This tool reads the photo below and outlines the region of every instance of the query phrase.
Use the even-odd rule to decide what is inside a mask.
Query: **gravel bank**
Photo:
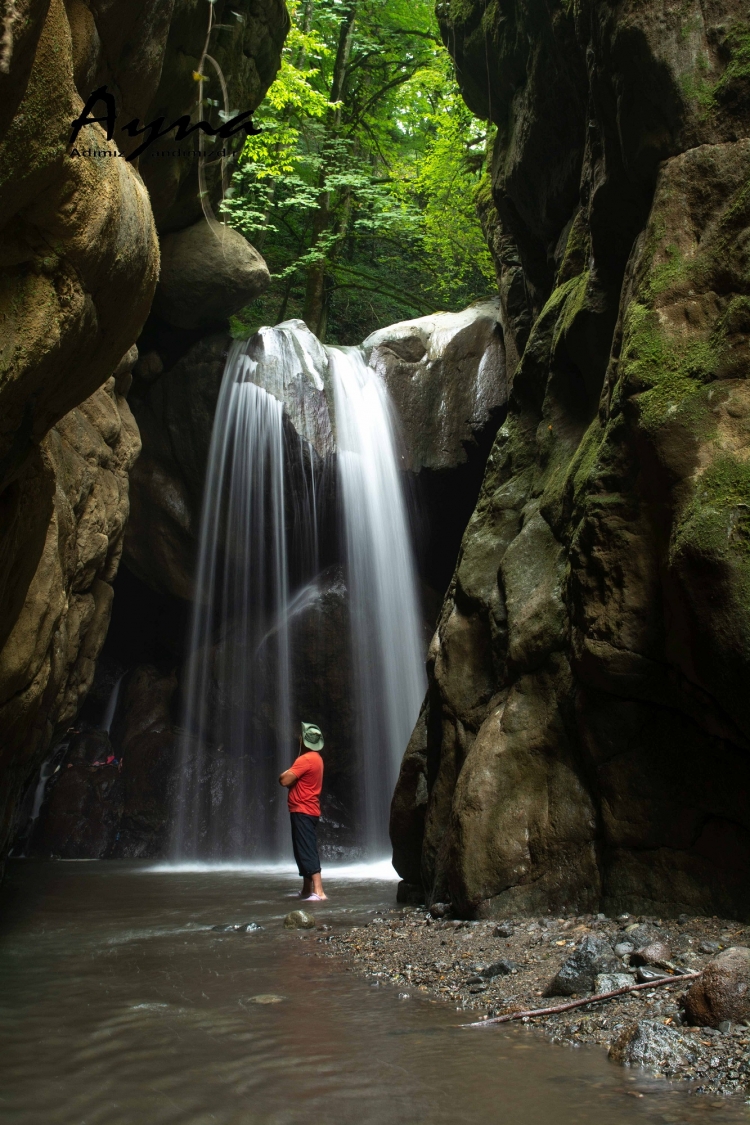
[[[434,918],[422,909],[400,908],[376,914],[368,924],[318,937],[321,955],[343,957],[377,983],[399,985],[404,999],[418,992],[452,1003],[471,1020],[562,1003],[593,991],[603,991],[615,973],[631,979],[655,969],[653,965],[637,968],[636,946],[660,943],[661,965],[668,954],[672,970],[701,970],[725,947],[750,944],[750,926],[715,918],[680,917],[678,921],[623,915],[616,919],[587,915],[571,918],[518,918],[495,922],[471,922]],[[679,982],[529,1021],[554,1041],[576,1046],[586,1042],[607,1048],[612,1058],[626,1065],[642,1065],[655,1075],[688,1080],[696,1093],[736,1095],[750,1092],[750,1025],[723,1023],[721,1030],[685,1026],[680,1002],[689,985]],[[585,949],[611,950],[615,959],[598,966],[604,972],[576,994],[567,978]],[[567,993],[554,998],[557,987],[567,988]],[[489,1027],[475,1034],[493,1034]]]

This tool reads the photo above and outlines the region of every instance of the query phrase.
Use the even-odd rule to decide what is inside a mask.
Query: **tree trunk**
[[[326,258],[322,257],[308,267],[303,318],[311,331],[318,335],[324,331],[327,319],[326,300]],[[353,39],[357,0],[349,0],[339,30],[339,36],[329,98],[332,103],[339,102],[343,92]],[[321,192],[318,198],[318,205],[313,221],[312,248],[317,245],[322,235],[328,231],[332,216],[330,194],[322,190],[326,180],[327,170],[324,162],[320,175]],[[329,135],[336,135],[341,123],[341,106],[332,111],[329,120]]]

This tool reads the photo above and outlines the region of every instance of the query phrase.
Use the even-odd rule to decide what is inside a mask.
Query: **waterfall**
[[[286,764],[290,734],[288,629],[285,622],[289,591],[285,520],[283,410],[281,402],[251,381],[255,363],[236,342],[228,358],[216,410],[207,468],[183,718],[182,757],[175,842],[177,854],[184,857],[261,854],[264,847],[273,855],[281,829],[275,796],[276,776]],[[275,741],[267,729],[256,728],[260,684],[254,657],[263,623],[268,617],[279,622],[270,641],[276,663]],[[209,753],[220,760],[220,768],[208,760]],[[213,646],[218,628],[220,645],[217,652]]]
[[[115,682],[107,703],[104,713],[100,729],[109,735],[116,711],[120,692],[121,684],[125,674],[126,673],[122,673]]]
[[[369,850],[382,852],[388,845],[388,814],[402,756],[410,737],[427,687],[421,649],[416,574],[401,481],[399,477],[393,410],[384,385],[376,372],[366,365],[359,348],[330,349],[329,353],[334,386],[338,449],[337,458],[345,539],[358,719],[358,767],[362,780],[361,809]]]
[[[387,843],[388,807],[401,759],[426,690],[419,636],[415,571],[398,464],[392,412],[384,385],[357,349],[323,348],[301,322],[291,321],[231,346],[221,386],[209,450],[181,728],[181,761],[173,842],[174,859],[277,858],[289,853],[285,803],[276,778],[295,756],[297,715],[292,715],[290,630],[296,618],[318,598],[320,477],[335,453],[326,387],[332,378],[338,433],[337,466],[349,591],[358,737],[350,751],[356,762],[359,793],[356,820],[369,851],[383,853]]]

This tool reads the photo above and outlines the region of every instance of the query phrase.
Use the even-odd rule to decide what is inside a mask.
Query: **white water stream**
[[[294,757],[298,716],[291,716],[290,622],[318,597],[318,518],[316,469],[333,450],[329,412],[333,396],[336,410],[338,490],[350,609],[357,744],[347,748],[356,765],[355,808],[349,810],[369,855],[383,854],[387,846],[388,809],[401,758],[414,725],[425,690],[414,561],[398,465],[393,412],[382,379],[365,364],[359,349],[322,348],[299,323],[291,322],[234,345],[228,357],[214,421],[205,487],[188,669],[182,720],[182,757],[172,855],[174,860],[276,859],[288,853],[286,811],[276,778]],[[290,592],[290,571],[299,576],[300,588]],[[300,436],[291,436],[286,415]],[[324,393],[332,379],[334,395]]]
[[[360,795],[366,844],[372,855],[387,848],[389,807],[402,757],[417,718],[427,686],[421,651],[416,570],[397,458],[396,419],[382,379],[366,364],[358,348],[328,349],[334,387],[338,448],[337,458],[345,536],[358,726],[358,759],[362,784]]]

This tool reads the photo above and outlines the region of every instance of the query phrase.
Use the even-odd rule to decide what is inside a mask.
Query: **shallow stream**
[[[11,860],[0,894],[0,1122],[16,1125],[322,1125],[441,1125],[486,1122],[519,1125],[644,1125],[661,1122],[721,1125],[750,1120],[743,1104],[687,1095],[681,1089],[613,1066],[600,1049],[555,1047],[524,1027],[461,1030],[459,1013],[412,990],[407,1002],[392,985],[376,987],[337,961],[317,957],[319,932],[284,931],[282,921],[299,881],[290,870],[160,871],[146,862],[66,862]],[[328,902],[316,909],[320,924],[353,925],[394,902],[396,882],[375,877],[383,872],[363,867],[327,873]],[[265,929],[247,934],[212,932],[213,925],[253,920]]]

